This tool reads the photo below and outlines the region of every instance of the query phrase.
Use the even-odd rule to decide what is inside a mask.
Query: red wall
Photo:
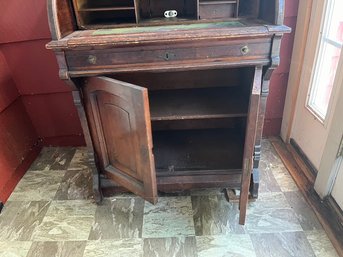
[[[45,45],[50,39],[46,10],[46,0],[13,0],[0,2],[0,36],[1,48],[11,71],[23,103],[32,122],[38,137],[43,139],[44,145],[79,145],[84,143],[80,124],[78,120],[76,110],[73,105],[70,90],[58,77],[58,69],[53,52],[45,49]],[[285,36],[282,44],[281,65],[273,75],[270,90],[270,96],[268,101],[264,132],[264,136],[279,135],[288,77],[289,67],[294,36],[294,32]],[[286,0],[286,11],[285,24],[295,29],[298,0]]]
[[[24,105],[36,131],[38,136],[42,139],[45,145],[80,145],[84,144],[81,128],[68,86],[58,78],[58,68],[55,57],[53,52],[45,49],[45,44],[50,41],[50,34],[48,26],[46,7],[46,0],[11,0],[11,1],[0,1],[0,37],[1,47],[10,69],[15,83]]]
[[[15,186],[33,160],[39,152],[38,137],[30,119],[20,98],[19,93],[13,80],[10,69],[0,48],[0,201],[5,202]]]
[[[285,0],[285,15],[284,24],[292,28],[292,33],[284,35],[281,46],[281,61],[280,65],[273,74],[271,79],[270,90],[270,94],[268,98],[267,105],[265,120],[264,130],[263,132],[264,136],[278,136],[280,133],[284,106],[291,60],[294,38],[296,25],[299,0]]]

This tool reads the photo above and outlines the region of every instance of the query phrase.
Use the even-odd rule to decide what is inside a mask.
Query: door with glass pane
[[[342,85],[340,82],[342,70],[342,57],[343,29],[343,0],[318,0],[313,2],[312,13],[309,28],[304,59],[294,117],[290,137],[296,142],[312,163],[315,168],[319,170],[320,165],[327,140],[335,109],[337,105],[338,97],[337,93]]]

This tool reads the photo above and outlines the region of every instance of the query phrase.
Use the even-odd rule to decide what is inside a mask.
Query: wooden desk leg
[[[92,172],[93,188],[94,199],[98,205],[102,202],[102,194],[100,188],[100,174],[96,165],[96,160],[90,133],[86,116],[82,101],[81,95],[79,91],[73,91],[73,95],[74,103],[78,111],[79,116],[81,123],[85,139],[87,146],[88,162],[89,168],[90,168]]]
[[[262,67],[255,67],[255,73],[250,100],[249,107],[249,111],[247,119],[247,125],[244,150],[243,163],[242,176],[241,187],[240,204],[239,202],[240,211],[239,224],[243,225],[245,224],[247,205],[248,201],[251,176],[253,169],[253,158],[255,147],[255,142],[257,127],[257,123],[259,108],[261,89]]]
[[[65,53],[61,51],[56,51],[55,53],[57,58],[60,70],[59,71],[59,76],[61,80],[62,80],[71,88],[74,104],[76,106],[81,123],[82,128],[87,147],[88,163],[89,167],[92,171],[93,189],[94,199],[98,205],[102,200],[102,194],[100,188],[100,174],[96,165],[96,160],[93,146],[93,142],[91,137],[90,132],[81,94],[78,85],[77,80],[72,80],[69,75],[66,61],[65,57]]]

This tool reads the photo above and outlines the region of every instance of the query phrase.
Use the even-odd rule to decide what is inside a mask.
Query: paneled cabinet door
[[[86,110],[94,144],[101,168],[110,179],[134,193],[153,203],[157,203],[157,188],[154,161],[152,150],[152,137],[148,95],[147,89],[131,84],[105,77],[93,77],[86,79],[83,89]]]

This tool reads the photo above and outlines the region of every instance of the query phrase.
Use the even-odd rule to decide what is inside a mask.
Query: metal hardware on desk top
[[[241,53],[244,55],[248,54],[250,50],[248,46],[247,45],[241,48]]]
[[[167,10],[164,12],[164,16],[167,18],[172,18],[177,17],[177,13],[178,14],[176,10]]]
[[[96,56],[92,55],[89,55],[88,60],[89,63],[92,64],[96,64],[97,59]]]

